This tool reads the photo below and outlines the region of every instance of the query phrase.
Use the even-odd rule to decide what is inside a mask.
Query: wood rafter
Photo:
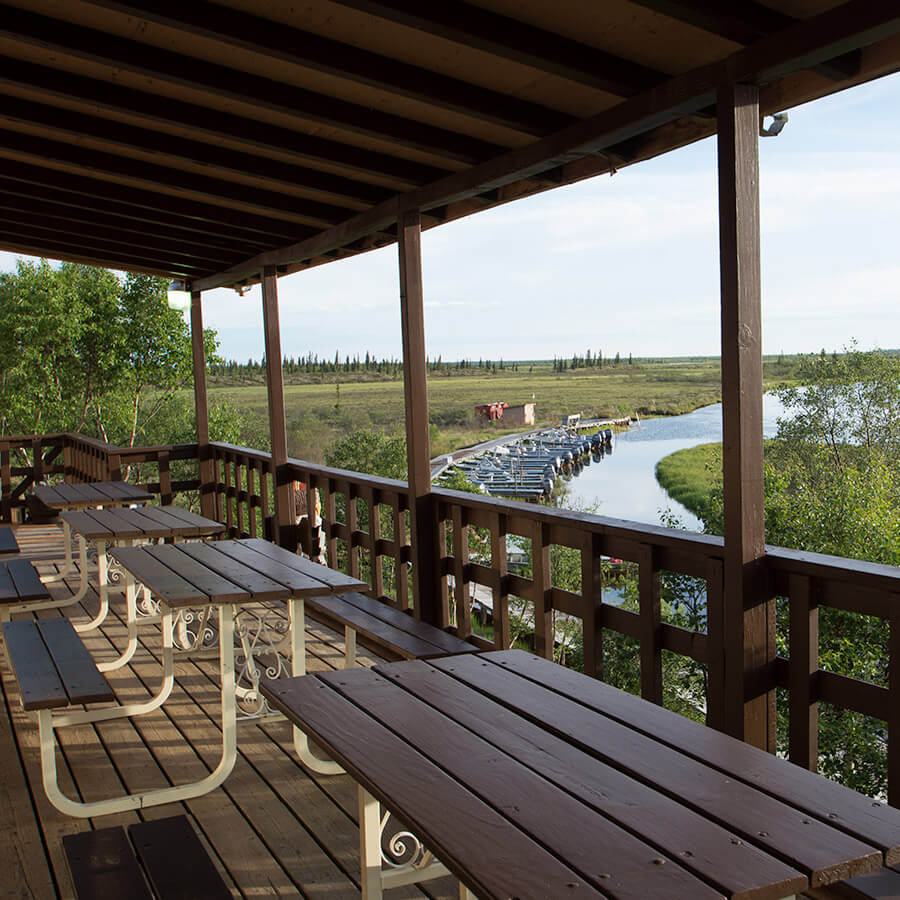
[[[287,159],[301,165],[344,169],[348,175],[389,180],[400,189],[418,186],[446,174],[448,170],[305,134],[265,122],[91,78],[0,55],[0,88],[39,97],[55,107],[82,110],[89,108],[114,121],[139,119],[146,128],[162,128],[164,133],[184,134],[218,144],[223,140],[239,144],[247,151]]]
[[[539,70],[622,97],[629,97],[665,80],[666,74],[532,25],[458,0],[443,0],[439,3],[423,3],[418,0],[334,0],[342,5],[458,43],[464,44]]]
[[[117,211],[135,222],[162,225],[172,221],[186,228],[206,234],[226,232],[236,239],[246,239],[248,243],[269,245],[272,240],[290,240],[292,236],[310,236],[314,229],[278,219],[262,216],[143,189],[119,184],[112,191],[110,182],[88,176],[59,171],[7,158],[3,163],[2,176],[21,184],[21,195],[44,197],[49,190],[58,202],[93,209]]]
[[[202,0],[185,3],[174,0],[131,0],[127,3],[114,0],[85,0],[90,3],[216,41],[227,46],[249,50],[323,73],[464,114],[535,136],[540,136],[569,124],[572,118],[549,108],[325,37],[280,23],[274,27],[271,21],[242,11]]]
[[[799,20],[752,0],[731,0],[727,3],[721,3],[714,0],[632,0],[637,4],[737,43],[748,46],[759,40],[796,24]],[[816,64],[816,70],[827,77],[841,81],[855,74],[859,66],[859,55],[853,52]]]
[[[156,131],[14,97],[5,96],[0,104],[0,124],[26,126],[34,133],[59,138],[97,143],[110,152],[123,151],[127,154],[151,155],[154,161],[173,168],[202,167],[204,172],[226,178],[233,175],[265,181],[269,189],[301,192],[324,200],[335,206],[361,210],[384,200],[395,193],[388,188],[355,181],[344,177],[238,151]]]
[[[328,227],[346,218],[346,209],[305,198],[300,204],[297,197],[271,190],[180,170],[58,141],[0,128],[0,157],[9,157],[44,166],[72,171],[175,195],[194,198],[216,205],[252,210],[261,215],[274,216],[314,227]]]
[[[302,122],[325,126],[432,154],[436,157],[472,164],[502,151],[503,147],[487,141],[280,82],[89,28],[0,4],[0,36],[44,51],[87,61],[108,68],[111,73],[125,71],[192,92],[202,91],[222,99],[269,109]]]
[[[20,183],[0,177],[0,210],[15,213],[47,226],[56,225],[59,229],[76,228],[80,231],[96,228],[107,230],[122,239],[128,237],[139,242],[151,242],[161,240],[174,247],[187,247],[196,248],[210,256],[220,256],[224,259],[238,257],[247,252],[246,242],[230,239],[229,235],[205,235],[170,223],[158,224],[140,222],[117,213],[112,214],[93,209],[81,204],[64,204],[38,198],[38,191],[24,192]]]

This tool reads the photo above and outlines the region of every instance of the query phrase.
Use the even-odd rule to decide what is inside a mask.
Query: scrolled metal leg
[[[447,876],[449,872],[443,864],[435,860],[432,854],[412,832],[403,828],[391,834],[389,826],[391,815],[386,809],[383,813],[379,803],[363,786],[358,786],[358,814],[360,833],[361,882],[362,898],[381,898],[385,890]],[[475,897],[471,894],[463,894],[467,889],[460,884],[460,898]]]

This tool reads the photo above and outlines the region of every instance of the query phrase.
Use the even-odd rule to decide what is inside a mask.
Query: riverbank
[[[655,473],[658,482],[671,498],[684,506],[700,519],[705,519],[708,510],[710,495],[716,485],[721,483],[722,447],[721,442],[712,442],[685,449],[679,450],[666,456],[657,463]]]

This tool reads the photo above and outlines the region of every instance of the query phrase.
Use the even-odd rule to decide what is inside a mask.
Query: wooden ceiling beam
[[[900,9],[895,0],[849,0],[842,5],[760,41],[720,61],[695,69],[551,136],[391,200],[315,236],[278,251],[260,254],[226,271],[196,281],[197,291],[235,284],[257,273],[267,264],[300,267],[308,260],[395,223],[402,209],[428,210],[487,191],[606,150],[655,128],[702,110],[715,100],[717,88],[721,83],[748,83],[765,84],[834,57],[900,33]]]
[[[665,80],[666,74],[571,39],[507,16],[458,0],[444,0],[434,3],[424,3],[419,0],[334,0],[339,4],[519,63],[620,97],[630,97]]]
[[[64,260],[75,260],[79,255],[108,260],[111,268],[131,270],[132,266],[143,266],[161,273],[170,273],[190,277],[196,277],[210,271],[212,267],[202,267],[180,258],[146,251],[124,251],[117,247],[112,247],[101,241],[96,241],[85,235],[73,239],[68,236],[58,239],[39,229],[20,227],[14,222],[0,222],[0,242],[5,249],[12,244],[23,244],[32,248],[31,254]]]
[[[265,181],[268,189],[302,191],[308,196],[320,199],[334,206],[361,211],[395,194],[391,189],[238,151],[156,131],[10,96],[2,96],[0,103],[0,123],[27,126],[29,131],[58,139],[73,138],[84,146],[86,141],[102,144],[104,152],[117,153],[121,150],[132,158],[134,153],[151,154],[159,164],[191,171],[190,166],[203,167],[203,172],[220,177],[242,176]]]
[[[153,267],[133,263],[126,265],[121,260],[103,256],[93,256],[88,252],[82,251],[78,252],[74,251],[61,255],[48,252],[48,248],[29,244],[18,238],[3,239],[3,250],[15,254],[40,258],[60,259],[69,262],[101,268],[126,270],[130,272],[168,278],[174,276],[190,279],[189,274],[162,267]]]
[[[58,210],[51,210],[39,202],[29,202],[18,196],[0,193],[0,221],[25,225],[44,230],[49,234],[81,236],[86,234],[103,241],[110,246],[118,246],[124,249],[129,248],[139,252],[144,249],[162,252],[169,256],[200,260],[211,268],[227,265],[242,257],[236,249],[226,250],[145,231],[137,232],[106,223],[99,217],[82,216],[67,217]]]
[[[346,171],[348,177],[387,179],[401,189],[415,187],[447,174],[448,169],[424,164],[295,131],[265,122],[96,79],[0,55],[0,85],[31,96],[38,96],[54,106],[83,112],[86,106],[115,121],[140,119],[146,127],[162,126],[165,134],[173,132],[220,145],[222,140],[240,144],[246,152],[277,155],[312,168],[324,165]]]
[[[167,217],[164,223],[144,220],[122,214],[121,207],[110,213],[113,204],[91,203],[89,198],[65,195],[37,185],[28,184],[0,176],[0,209],[33,212],[49,219],[55,219],[68,223],[79,223],[82,227],[98,225],[124,233],[159,238],[166,238],[183,245],[188,245],[231,256],[245,254],[250,245],[264,250],[267,244],[256,239],[251,241],[235,237],[228,231],[213,235],[200,230],[183,227],[175,217]]]
[[[73,144],[0,128],[0,155],[54,168],[62,168],[110,181],[106,191],[114,191],[113,183],[120,182],[167,194],[189,198],[234,209],[243,208],[264,216],[273,216],[298,224],[321,228],[336,224],[346,218],[346,209],[241,183],[216,178],[78,146]]]
[[[746,46],[796,24],[800,20],[752,0],[731,0],[727,3],[722,3],[717,0],[632,0],[637,4],[708,32]],[[843,80],[855,74],[859,67],[859,54],[855,52],[816,64],[815,69],[827,77],[837,80]]]
[[[56,192],[58,201],[74,203],[88,209],[117,210],[136,222],[150,222],[164,225],[169,222],[207,234],[216,234],[226,229],[234,239],[246,240],[248,245],[271,246],[272,241],[302,239],[315,233],[314,229],[278,219],[235,210],[125,185],[116,184],[86,175],[66,172],[7,158],[3,162],[2,173],[5,178],[13,179],[32,189]]]
[[[503,146],[453,131],[221,65],[0,3],[0,36],[31,47],[37,47],[50,55],[58,54],[100,65],[115,73],[124,71],[168,85],[170,89],[187,91],[186,96],[201,92],[226,100],[268,109],[298,121],[326,126],[470,165],[503,151]]]
[[[342,42],[205,0],[193,0],[189,4],[178,0],[84,0],[89,3],[220,43],[227,47],[247,50],[348,81],[445,109],[534,136],[542,136],[570,124],[574,118],[547,107]]]

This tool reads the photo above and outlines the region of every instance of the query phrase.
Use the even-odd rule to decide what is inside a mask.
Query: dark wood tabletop
[[[36,485],[33,493],[44,505],[53,509],[64,510],[86,509],[117,504],[130,504],[145,503],[154,499],[153,495],[134,485],[121,481],[110,481],[78,484]]]
[[[480,898],[529,898],[603,896],[626,898],[718,897],[774,900],[893,864],[900,856],[900,812],[755,748],[605,684],[520,650],[395,663],[262,683],[263,693],[407,826]]]
[[[176,506],[154,507],[144,506],[139,508],[89,509],[64,512],[60,516],[69,526],[72,531],[92,540],[107,540],[111,543],[122,540],[177,537],[197,537],[221,534],[226,525]]]
[[[110,554],[150,590],[155,599],[161,600],[172,609],[212,605],[237,604],[289,599],[293,597],[324,596],[365,589],[367,584],[292,553],[262,539],[246,539],[202,543],[116,548]]]

